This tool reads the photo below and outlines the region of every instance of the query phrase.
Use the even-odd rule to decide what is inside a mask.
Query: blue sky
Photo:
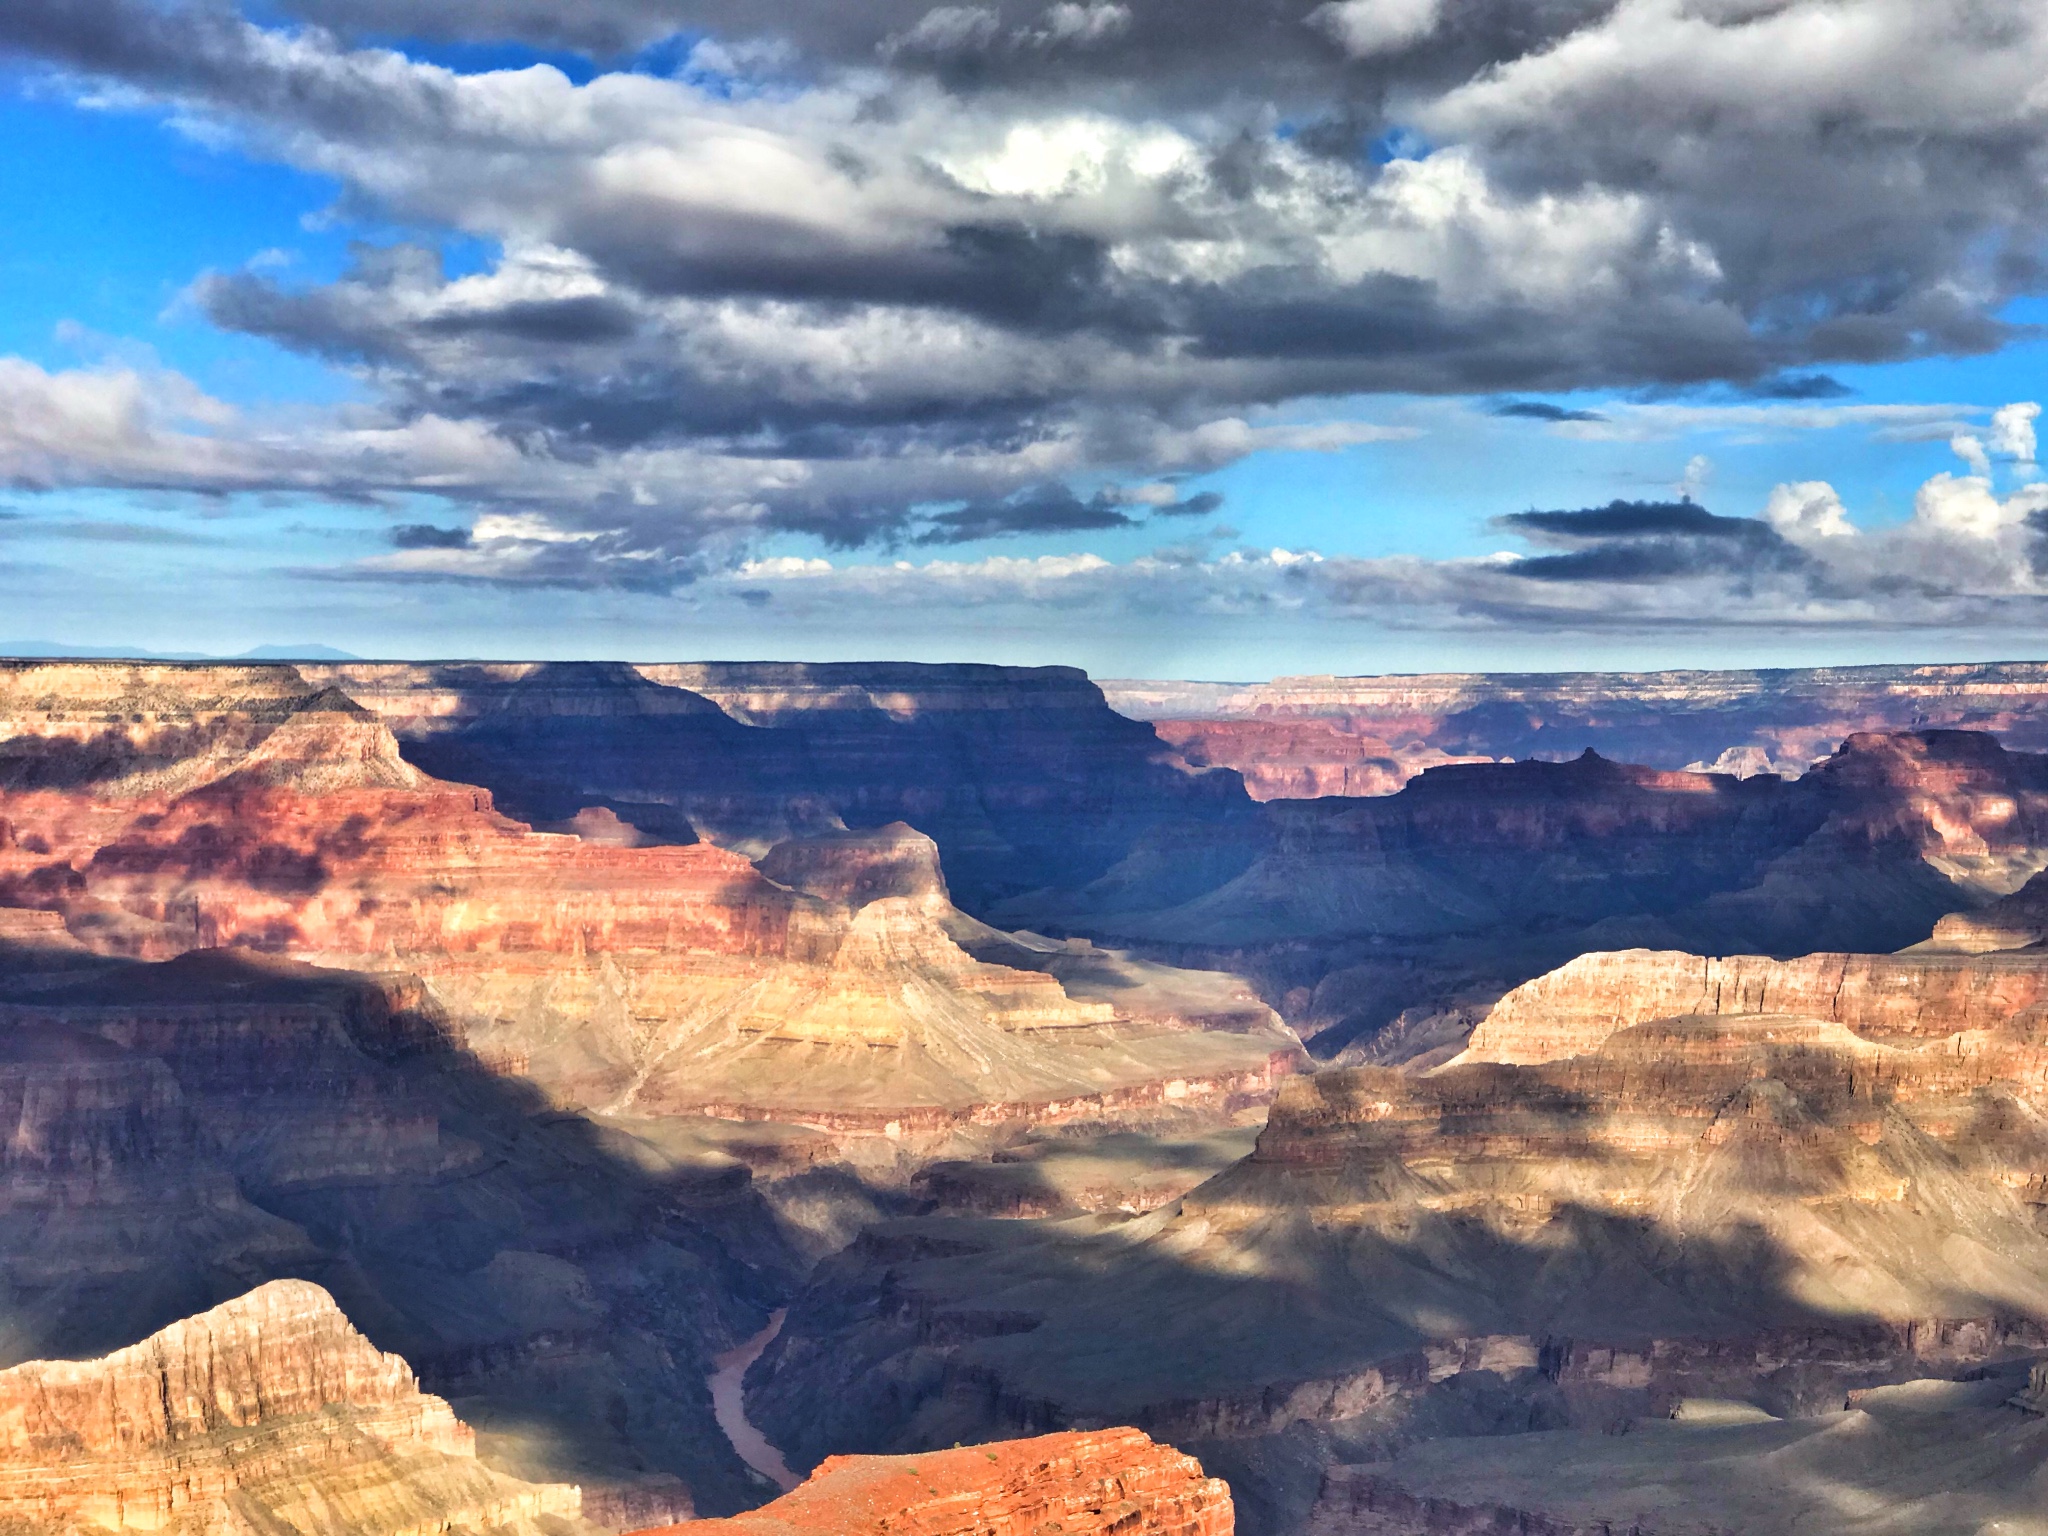
[[[1143,37],[1143,8],[1052,6],[1043,25],[904,19],[856,54],[763,10],[743,30],[623,3],[637,54],[516,36],[355,33],[313,3],[117,62],[35,24],[27,0],[0,81],[0,357],[23,365],[0,400],[5,638],[221,652],[310,640],[365,654],[870,656],[1077,662],[1102,675],[1754,664],[2037,655],[2048,641],[2033,569],[2038,471],[1993,429],[1993,412],[2041,397],[2047,311],[2018,252],[2042,240],[2012,199],[1946,210],[1957,240],[1930,245],[1927,207],[1845,209],[1842,228],[1899,248],[1879,296],[1858,254],[1757,258],[1741,232],[1784,227],[1778,190],[1649,190],[1598,172],[1539,194],[1519,191],[1493,91],[1572,52],[1574,34],[1426,102],[1404,159],[1311,160],[1294,118],[1260,152],[1317,198],[1247,195],[1240,241],[1288,256],[1220,256],[1171,221],[1132,233],[1148,200],[1201,196],[1207,219],[1232,213],[1212,160],[1234,125],[1182,101],[1080,93],[1058,72],[980,96],[916,49]],[[1081,263],[1051,281],[1092,288],[1077,319],[1014,301],[1047,267],[1001,269],[1019,240]],[[380,130],[378,91],[446,94],[449,143]],[[1590,524],[1501,525],[1521,511],[1597,509],[1619,500],[1653,509],[1617,543]],[[291,68],[354,97],[341,127],[258,86]],[[1405,58],[1325,61],[1299,122]],[[928,291],[889,275],[962,250],[963,229],[997,253],[966,289],[935,264]],[[878,266],[869,253],[923,213],[932,176],[988,226],[943,213]],[[1779,488],[1823,484],[1849,523],[1794,525]],[[838,166],[846,187],[749,185],[764,144],[764,178]],[[1132,342],[1199,292],[1205,317]],[[1782,377],[1828,380],[1805,401],[1771,397]],[[381,255],[408,246],[437,253],[439,272]],[[1275,309],[1268,274],[1285,270],[1300,299]],[[1738,525],[1685,525],[1684,497]],[[1500,413],[1554,405],[1580,421]],[[1564,549],[1576,565],[1512,565]],[[789,260],[768,288],[749,267]],[[890,155],[917,169],[888,188]]]

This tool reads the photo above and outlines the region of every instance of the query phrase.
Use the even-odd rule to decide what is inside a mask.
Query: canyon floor
[[[672,1525],[724,1532],[1116,1530],[1124,1535],[2034,1530],[2048,1359],[2048,778],[2038,666],[1546,679],[1306,679],[1265,686],[1095,684],[1060,668],[567,663],[176,664],[0,661],[0,1304],[0,1530],[564,1536]],[[1298,772],[1329,732],[1401,745],[1386,771]]]

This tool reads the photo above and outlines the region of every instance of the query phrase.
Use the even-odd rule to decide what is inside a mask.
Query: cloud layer
[[[336,178],[343,214],[482,239],[494,254],[481,271],[451,277],[426,244],[366,246],[339,281],[305,286],[255,268],[198,276],[190,297],[214,322],[352,370],[372,404],[329,415],[247,421],[170,375],[0,366],[0,466],[13,483],[446,498],[464,526],[404,524],[383,572],[661,591],[741,568],[773,534],[806,533],[843,550],[1111,531],[1217,510],[1177,482],[1264,448],[1337,449],[1389,434],[1369,421],[1300,424],[1374,393],[1469,394],[1586,438],[1654,429],[1656,407],[1616,415],[1514,398],[1524,392],[1733,384],[1766,411],[1839,411],[1826,366],[1997,347],[2008,300],[2042,287],[2048,186],[2048,13],[2032,0],[1098,0],[959,5],[811,0],[296,0],[260,23],[223,0],[18,0],[0,10],[0,46],[84,100],[167,114],[184,132]],[[1507,567],[1459,569],[1504,615],[1608,584],[1700,578],[1837,605],[1889,560],[1806,486],[1761,521],[1639,506],[1629,532],[1580,518],[1506,525],[1550,546]],[[1991,459],[2033,464],[2035,417],[2021,405],[1954,432],[1968,474],[1923,492],[1915,526],[2021,544],[2034,492],[1991,493]],[[581,82],[549,64],[460,74],[374,39],[451,38],[581,51],[595,63]],[[1333,602],[1393,577],[1325,561],[1307,584]]]

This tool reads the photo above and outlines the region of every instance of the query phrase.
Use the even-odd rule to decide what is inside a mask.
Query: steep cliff
[[[665,1536],[878,1536],[912,1530],[923,1536],[1036,1536],[1049,1531],[1086,1536],[1233,1536],[1234,1522],[1229,1490],[1220,1480],[1204,1476],[1200,1463],[1131,1429],[1114,1429],[956,1448],[913,1457],[840,1456],[826,1459],[800,1487],[749,1515],[668,1527]]]
[[[375,1350],[320,1287],[301,1281],[275,1281],[97,1360],[31,1362],[0,1372],[0,1518],[55,1532],[137,1529],[203,1536],[222,1530],[261,1530],[303,1536],[394,1536],[466,1526],[522,1533],[561,1532],[580,1511],[580,1492],[573,1486],[525,1483],[491,1472],[475,1459],[474,1438],[442,1399],[422,1393],[404,1360]]]
[[[996,899],[1041,886],[1083,884],[1113,865],[1150,827],[1233,816],[1250,810],[1235,774],[1192,772],[1145,726],[1112,712],[1087,677],[1074,669],[961,665],[716,663],[627,666],[613,663],[369,664],[299,667],[314,684],[339,687],[390,722],[412,759],[436,774],[489,787],[511,812],[537,824],[554,824],[595,803],[650,832],[683,842],[700,838],[758,856],[777,841],[843,824],[862,829],[901,820],[936,839],[959,900],[979,916]]]
[[[1616,1032],[1659,1019],[1692,1016],[1786,1015],[1837,1023],[1865,1040],[1907,1045],[1954,1038],[2003,1039],[2039,1026],[2048,997],[2048,956],[2029,954],[1815,954],[1782,961],[1752,955],[1711,958],[1678,952],[1628,951],[1587,954],[1506,994],[1474,1029],[1464,1061],[1538,1063],[1595,1052]]]
[[[588,1516],[607,1526],[746,1506],[754,1486],[715,1425],[704,1381],[712,1356],[752,1330],[793,1280],[800,1263],[740,1161],[684,1148],[671,1153],[633,1134],[551,1109],[534,1088],[475,1059],[413,978],[355,976],[246,952],[198,952],[158,965],[58,954],[52,970],[28,947],[0,950],[0,1054],[25,1070],[0,1069],[15,1137],[0,1171],[0,1363],[103,1353],[280,1275],[313,1277],[333,1293],[379,1348],[400,1353],[478,1429],[482,1462],[521,1480],[581,1484]]]
[[[1774,1414],[1818,1412],[1865,1385],[2018,1357],[2048,1345],[2048,1053],[2032,998],[2043,968],[2033,957],[1818,957],[1790,962],[1629,955],[1588,958],[1503,1000],[1461,1060],[1423,1075],[1363,1067],[1284,1083],[1252,1155],[1150,1216],[1036,1223],[935,1220],[887,1225],[819,1271],[750,1385],[757,1417],[794,1456],[811,1456],[823,1439],[888,1451],[1025,1428],[1127,1421],[1191,1447],[1264,1511],[1302,1508],[1315,1455],[1430,1436],[1605,1425],[1664,1414],[1686,1398],[1732,1399]]]
[[[1569,761],[1434,767],[1387,797],[1272,801],[1250,829],[1220,827],[1204,838],[1164,830],[1089,888],[1022,897],[998,909],[1000,920],[1142,944],[1159,957],[1223,964],[1255,979],[1323,1055],[1370,1038],[1410,1009],[1415,1020],[1465,1011],[1581,952],[1643,946],[1717,954],[1892,950],[1926,940],[1945,915],[1969,911],[2018,888],[2048,857],[2048,757],[2010,752],[1983,734],[1940,731],[1856,736],[1798,781],[1651,769],[1584,754]]]
[[[778,841],[758,871],[743,855],[711,845],[635,846],[614,810],[594,837],[540,833],[497,812],[487,791],[434,779],[405,759],[385,721],[330,688],[288,697],[266,673],[266,692],[238,708],[228,690],[246,680],[197,668],[126,668],[109,681],[83,665],[24,673],[11,724],[23,769],[0,792],[12,846],[0,862],[0,900],[62,911],[70,930],[102,951],[155,959],[210,945],[255,948],[369,971],[400,966],[428,981],[472,1051],[535,1078],[560,1100],[632,1115],[704,1112],[831,1118],[836,1129],[882,1131],[908,1112],[934,1130],[985,1104],[1022,1119],[1228,1109],[1264,1097],[1296,1046],[1254,999],[1238,998],[1228,1029],[1152,1004],[1147,986],[1096,989],[1037,964],[1006,965],[999,942],[954,911],[933,840],[901,824]],[[714,705],[617,668],[523,670],[473,708],[484,719],[584,728],[607,722],[688,721],[743,732]],[[89,712],[151,767],[75,760],[59,751]],[[953,711],[1004,717],[1016,702],[975,683]],[[948,925],[986,941],[979,958],[956,944]],[[171,721],[181,690],[199,727]],[[118,710],[124,686],[151,709]]]
[[[1101,684],[1112,708],[1157,723],[1164,740],[1189,744],[1202,762],[1237,768],[1260,799],[1336,793],[1385,793],[1444,758],[1569,758],[1591,748],[1608,757],[1667,768],[1701,765],[1743,773],[1804,771],[1850,734],[1946,728],[1995,732],[2017,749],[2048,751],[2048,663],[2012,663],[1644,673],[1458,674],[1369,677],[1302,676],[1255,685],[1112,681]],[[1387,781],[1387,789],[1342,788],[1362,754],[1385,765],[1369,771]]]

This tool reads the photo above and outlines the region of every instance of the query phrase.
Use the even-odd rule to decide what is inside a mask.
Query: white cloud
[[[887,40],[883,45],[885,55],[907,50],[944,54],[968,51],[984,47],[994,39],[1000,28],[1000,17],[994,9],[978,6],[949,6],[931,9],[908,31]]]
[[[1360,58],[1399,50],[1420,40],[1436,29],[1444,0],[1330,0],[1309,14],[1308,22],[1333,38],[1349,55]]]
[[[1973,476],[1988,482],[1991,475],[1991,462],[1982,440],[1975,433],[1959,432],[1950,437],[1951,450],[1968,465]]]
[[[1020,40],[1042,45],[1088,46],[1114,37],[1129,29],[1132,14],[1126,5],[1105,0],[1084,4],[1063,0],[1047,9],[1040,26],[1021,35]]]
[[[1856,536],[1858,532],[1834,488],[1823,480],[1779,484],[1773,489],[1763,514],[1766,522],[1782,536],[1796,544],[1803,545]]]
[[[2032,464],[2036,458],[2036,432],[2034,424],[2042,409],[2038,402],[2015,402],[2000,407],[1992,415],[1990,427],[1990,444],[1992,451],[2012,458],[2024,464]]]

